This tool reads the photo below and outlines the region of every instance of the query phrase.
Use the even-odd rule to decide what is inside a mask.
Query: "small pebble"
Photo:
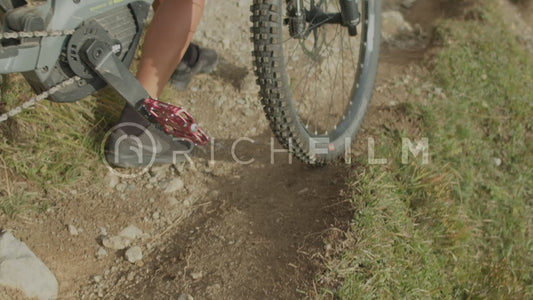
[[[164,193],[168,194],[176,192],[184,188],[184,183],[180,178],[176,178],[172,180],[168,183],[168,184],[164,191]]]
[[[113,173],[111,172],[109,172],[106,176],[106,180],[110,188],[115,188],[120,182],[119,177]]]
[[[119,236],[127,238],[133,240],[139,237],[143,234],[143,231],[135,226],[133,225],[129,225],[129,226],[125,228],[118,234]]]
[[[100,234],[104,236],[107,236],[108,232],[107,234],[107,231],[105,227],[101,227],[99,228],[100,230]]]
[[[402,7],[406,8],[410,8],[415,4],[416,0],[403,0],[401,3]]]
[[[115,188],[117,191],[123,193],[128,187],[128,185],[124,183],[120,183],[116,185]]]
[[[135,273],[134,272],[130,272],[130,274],[129,272],[126,278],[128,281],[133,281],[135,277]]]
[[[141,248],[137,246],[135,246],[130,248],[125,252],[125,256],[128,261],[132,263],[142,260],[143,257]]]
[[[71,224],[70,224],[66,227],[68,227],[68,230],[71,235],[76,236],[79,234],[78,229],[77,231],[76,227]]]
[[[190,275],[193,280],[198,280],[202,278],[203,276],[202,272],[201,271],[199,272],[192,272]]]
[[[105,237],[102,241],[102,243],[104,247],[116,250],[121,250],[127,248],[130,244],[130,239],[120,236],[113,236],[111,237]]]
[[[194,300],[194,299],[191,295],[187,294],[181,294],[178,298],[178,300]]]
[[[176,206],[180,203],[179,202],[176,198],[172,197],[169,197],[167,200],[169,205],[172,206]]]
[[[100,259],[108,255],[107,251],[102,247],[99,247],[96,253],[96,257],[99,259]]]

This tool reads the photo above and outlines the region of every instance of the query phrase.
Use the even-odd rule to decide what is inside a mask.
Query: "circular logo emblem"
[[[117,125],[112,128],[105,134],[101,144],[102,159],[107,168],[114,174],[122,178],[134,178],[142,175],[148,171],[155,161],[156,155],[161,150],[153,136],[147,129],[137,123],[125,122]],[[132,135],[128,135],[126,128],[134,128],[143,132],[149,141],[141,140],[138,136]],[[125,169],[114,167],[118,165],[144,166],[143,170],[135,172],[130,169]]]

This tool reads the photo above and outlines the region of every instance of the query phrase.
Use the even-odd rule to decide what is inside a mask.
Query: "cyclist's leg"
[[[172,74],[170,82],[172,86],[178,90],[185,90],[195,74],[204,73],[209,73],[214,70],[218,62],[218,56],[215,50],[201,47],[191,42],[188,47],[178,66]],[[158,10],[159,7],[164,0],[155,0],[152,5],[154,12]]]
[[[160,5],[164,0],[154,0],[152,4],[152,7],[154,11],[155,13]]]
[[[203,11],[205,0],[167,0],[154,3],[156,9],[154,17],[145,38],[143,48],[143,52],[137,77],[140,82],[151,96],[156,98],[159,97],[172,74],[178,65],[186,50],[199,23]]]

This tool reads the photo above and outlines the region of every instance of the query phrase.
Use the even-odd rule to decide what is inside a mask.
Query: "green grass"
[[[352,227],[347,236],[350,246],[340,257],[329,262],[329,277],[341,282],[340,287],[324,291],[324,296],[335,295],[343,299],[422,299],[433,298],[456,299],[533,299],[533,62],[528,53],[518,45],[501,20],[492,2],[485,1],[483,21],[448,20],[438,26],[438,34],[443,44],[434,58],[433,81],[443,88],[446,98],[436,97],[406,105],[404,111],[418,126],[422,136],[429,138],[430,164],[424,165],[413,157],[409,164],[403,165],[400,159],[401,137],[415,138],[399,130],[381,130],[375,156],[392,158],[386,166],[362,166],[356,169],[350,183],[355,214]]]
[[[54,194],[59,191],[59,193],[95,182],[95,174],[102,166],[99,155],[100,142],[106,130],[116,122],[123,101],[109,89],[101,92],[95,97],[88,97],[76,103],[62,104],[43,101],[34,108],[16,116],[0,125],[0,176],[2,183],[0,190],[0,212],[12,215],[30,209],[41,209],[50,205]],[[2,101],[8,109],[20,104],[33,95],[29,88],[20,75],[5,76],[5,81],[2,86]]]

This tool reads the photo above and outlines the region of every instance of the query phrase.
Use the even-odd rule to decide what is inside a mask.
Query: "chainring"
[[[118,40],[113,40],[105,29],[97,23],[92,21],[79,27],[71,37],[67,47],[67,60],[70,67],[74,73],[82,78],[90,81],[98,77],[98,76],[84,61],[81,56],[84,51],[83,47],[86,42],[90,40],[97,40],[102,41],[111,45],[117,50],[114,54],[119,55],[122,50],[122,46]]]

